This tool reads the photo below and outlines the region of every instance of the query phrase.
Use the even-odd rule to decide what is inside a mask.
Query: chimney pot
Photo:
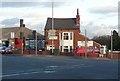
[[[76,21],[76,26],[80,26],[80,20],[79,9],[77,9]]]
[[[25,24],[23,24],[23,27],[25,27]]]

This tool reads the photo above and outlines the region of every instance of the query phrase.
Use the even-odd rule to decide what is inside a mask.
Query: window
[[[29,43],[30,45],[28,46],[32,49],[35,49],[35,41],[34,40],[30,40]]]
[[[64,46],[64,52],[68,52],[68,46]]]
[[[70,52],[73,52],[73,49],[71,45],[70,48]]]
[[[26,48],[29,48],[30,47],[29,40],[26,40],[26,44],[25,42]]]
[[[62,50],[62,45],[60,48],[61,52]]]
[[[73,40],[73,36],[71,32],[70,35],[70,40]]]
[[[61,34],[61,41],[62,39],[62,32]]]
[[[52,51],[52,49],[55,49],[55,47],[51,45],[52,46],[48,46],[48,49]]]
[[[69,40],[69,38],[68,33],[64,33],[64,40]]]

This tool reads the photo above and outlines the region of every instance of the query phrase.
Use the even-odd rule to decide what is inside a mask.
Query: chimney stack
[[[20,27],[23,27],[23,19],[20,19]]]
[[[76,26],[80,26],[80,20],[79,9],[77,9],[76,21]]]

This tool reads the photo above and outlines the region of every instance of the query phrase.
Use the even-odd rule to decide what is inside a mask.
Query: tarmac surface
[[[20,56],[16,56],[4,55],[6,56],[2,56],[2,76],[0,76],[0,78],[5,79],[118,79],[118,62],[117,58],[116,60],[104,58],[85,58],[79,57],[61,56],[44,55],[36,56],[28,55]]]

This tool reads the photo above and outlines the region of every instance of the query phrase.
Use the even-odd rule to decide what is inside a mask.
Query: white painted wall
[[[105,54],[106,54],[106,49],[107,51],[106,45],[102,45],[100,49],[100,53]]]
[[[62,32],[62,41],[61,38],[61,33],[59,34],[60,40],[59,38],[60,44],[59,49],[62,45],[62,52],[64,52],[64,46],[68,46],[69,51],[70,53],[70,47],[71,45],[73,49],[73,45],[74,35],[73,37],[74,33],[72,32],[66,32]],[[64,33],[68,33],[69,39],[69,40],[64,40]],[[72,40],[70,40],[70,34],[71,33],[72,33]]]
[[[73,46],[73,40],[61,40],[60,42],[60,46]]]
[[[85,41],[79,41],[77,42],[78,46],[85,46]],[[93,46],[93,41],[87,41],[87,46],[90,47],[88,46]]]

